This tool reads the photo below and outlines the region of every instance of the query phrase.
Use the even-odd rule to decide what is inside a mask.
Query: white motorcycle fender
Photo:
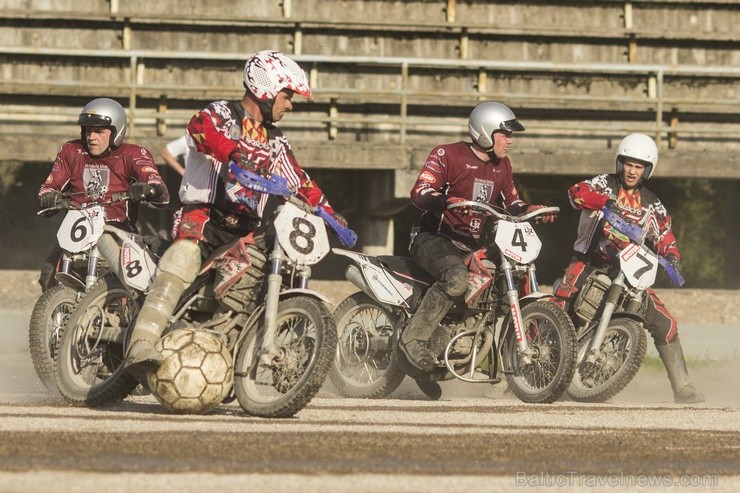
[[[294,294],[299,294],[313,297],[334,308],[334,304],[325,296],[313,290],[301,288],[292,288],[282,291],[281,291],[279,295],[280,299],[287,298]]]
[[[408,284],[399,281],[391,276],[383,269],[373,264],[369,261],[367,256],[343,249],[333,248],[332,250],[335,254],[345,256],[353,260],[358,266],[366,285],[370,290],[369,294],[381,303],[405,307],[408,307],[407,299],[413,294],[413,288]]]

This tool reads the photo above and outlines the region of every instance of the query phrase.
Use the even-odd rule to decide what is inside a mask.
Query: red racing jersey
[[[163,206],[169,203],[169,193],[155,165],[152,154],[146,149],[138,145],[125,143],[101,156],[96,157],[89,154],[82,141],[78,139],[63,144],[58,152],[51,171],[39,191],[39,196],[54,190],[72,193],[71,201],[77,205],[110,200],[113,193],[126,192],[132,182],[145,182],[155,187],[157,195],[150,203],[156,206]],[[137,204],[126,201],[111,204],[105,207],[107,222],[135,225],[137,220],[138,210]]]
[[[276,126],[259,124],[246,112],[240,102],[220,100],[212,103],[193,117],[188,126],[188,144],[191,148],[187,158],[185,173],[180,190],[180,199],[185,204],[210,204],[223,212],[249,216],[261,219],[268,196],[244,187],[228,172],[227,165],[236,152],[256,168],[283,176],[304,200],[311,205],[324,207],[329,213],[334,214],[333,209],[318,186],[299,164],[286,138]]]
[[[647,245],[662,256],[673,254],[680,261],[680,255],[672,228],[671,218],[660,200],[651,192],[642,186],[629,190],[623,188],[618,174],[603,174],[573,185],[568,192],[571,204],[574,208],[582,210],[578,230],[578,236],[573,247],[577,252],[608,261],[613,258],[615,252],[625,247],[630,241],[605,221],[600,211],[610,199],[615,200],[622,217],[647,229]]]
[[[515,215],[526,211],[528,204],[521,200],[514,183],[512,166],[508,157],[502,158],[496,162],[490,160],[483,161],[472,151],[470,143],[462,141],[456,143],[437,146],[430,153],[411,191],[411,202],[421,210],[418,220],[412,231],[412,242],[416,232],[423,231],[442,234],[447,237],[463,250],[471,250],[476,248],[484,216],[476,213],[463,216],[453,210],[446,210],[446,198],[452,196],[505,207],[507,211]]]

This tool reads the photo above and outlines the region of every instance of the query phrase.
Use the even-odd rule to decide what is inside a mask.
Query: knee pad
[[[469,277],[467,269],[454,268],[447,271],[442,279],[438,283],[443,292],[449,297],[454,298],[464,295],[467,289],[469,281]]]
[[[195,242],[190,240],[178,240],[171,245],[165,252],[160,261],[158,267],[159,273],[168,273],[182,280],[186,287],[190,285],[196,278],[201,266],[201,254],[199,245]]]

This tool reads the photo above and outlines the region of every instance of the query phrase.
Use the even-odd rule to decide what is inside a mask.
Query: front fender
[[[612,315],[611,319],[613,320],[621,318],[625,318],[633,320],[645,326],[645,322],[644,318],[639,315],[632,312],[620,311],[621,312],[616,312]]]
[[[334,308],[334,304],[326,297],[316,291],[308,289],[300,288],[293,288],[279,292],[279,299],[286,299],[295,296],[299,295],[303,295],[313,297]]]
[[[552,297],[552,294],[537,291],[529,294],[523,297],[519,298],[520,307],[523,307],[533,302],[540,300],[540,299]]]

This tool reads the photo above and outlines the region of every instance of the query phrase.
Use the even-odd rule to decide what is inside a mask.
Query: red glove
[[[467,201],[468,200],[458,197],[452,196],[448,196],[445,200],[446,205],[448,210],[454,211],[463,216],[474,213],[471,206],[467,205],[452,207],[456,204]]]
[[[549,214],[542,215],[537,217],[536,220],[543,223],[551,223],[555,221],[556,217],[556,213],[547,213]],[[548,207],[543,205],[530,205],[527,209],[527,213]]]

